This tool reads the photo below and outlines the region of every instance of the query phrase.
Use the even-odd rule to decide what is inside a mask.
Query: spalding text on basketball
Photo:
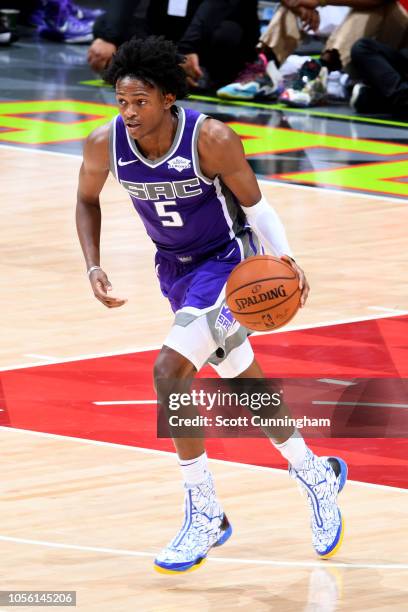
[[[239,311],[245,310],[248,307],[259,304],[266,301],[275,299],[279,297],[286,297],[287,294],[283,285],[280,286],[265,292],[260,293],[256,295],[250,296],[243,298],[236,298],[235,301]]]

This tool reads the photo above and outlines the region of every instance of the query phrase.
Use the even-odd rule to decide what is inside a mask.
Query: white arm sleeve
[[[267,251],[278,257],[285,255],[293,256],[286,235],[284,227],[279,217],[274,209],[269,204],[263,195],[261,200],[253,206],[248,207],[244,206],[241,207],[246,216],[248,223],[254,231]]]

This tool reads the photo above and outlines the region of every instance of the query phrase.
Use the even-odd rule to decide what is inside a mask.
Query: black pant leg
[[[243,40],[243,28],[238,23],[231,21],[225,21],[220,23],[209,40],[208,46],[203,53],[202,58],[202,63],[206,67],[215,86],[218,87],[233,81],[247,60],[246,54],[242,44]]]
[[[371,39],[364,38],[358,41],[353,45],[351,53],[352,61],[357,69],[360,76],[367,84],[371,86],[378,97],[378,102],[385,103],[386,108],[384,110],[392,111],[404,104],[408,101],[408,63],[404,54],[398,51],[392,49],[386,45]],[[376,104],[375,100],[372,104]]]
[[[203,33],[200,59],[203,65],[208,69],[211,79],[217,87],[233,81],[246,62],[253,61],[256,57],[256,46],[259,39],[259,22],[257,12],[257,0],[235,0],[230,2],[228,10],[224,9],[222,13],[218,12],[212,21],[208,20],[203,26]]]

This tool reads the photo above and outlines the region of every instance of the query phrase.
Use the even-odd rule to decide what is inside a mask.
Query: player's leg
[[[333,556],[340,546],[342,541],[344,526],[342,516],[337,504],[338,493],[343,489],[347,478],[347,465],[343,460],[337,457],[318,457],[309,449],[300,433],[292,426],[285,427],[267,427],[263,428],[265,432],[275,447],[288,462],[290,476],[296,480],[302,492],[306,493],[311,513],[311,522],[313,545],[318,555],[324,559]],[[236,378],[264,379],[265,376],[255,357],[248,367],[241,372],[236,374]],[[279,418],[290,417],[290,412],[282,401],[273,413],[265,416]],[[226,370],[230,366],[226,363],[218,365],[218,371]],[[237,359],[239,351],[235,350],[234,358]]]
[[[272,442],[276,445],[285,443],[294,433],[294,427],[291,425],[278,427],[264,427],[263,429]],[[237,378],[258,379],[265,379],[265,375],[261,367],[255,357],[249,367],[239,374],[238,373]],[[290,412],[286,405],[282,401],[279,406],[273,407],[273,414],[267,408],[265,416],[283,419],[286,417],[290,418],[291,416]],[[268,383],[266,391],[271,391],[271,387]],[[272,390],[277,391],[277,388]],[[304,444],[302,437],[301,440]]]
[[[199,437],[177,437],[176,433],[173,438],[176,449],[184,483],[185,496],[184,507],[184,521],[181,529],[166,547],[157,556],[154,563],[156,570],[162,573],[179,573],[194,570],[202,564],[211,548],[223,544],[231,535],[232,529],[216,495],[212,476],[209,468],[203,439]],[[155,386],[161,406],[169,413],[169,398],[172,393],[189,393],[194,376],[211,349],[206,349],[205,321],[199,319],[189,326],[188,332],[175,326],[166,341],[180,350],[164,345],[154,365]],[[178,410],[178,416],[191,416],[192,407],[186,406]]]
[[[168,411],[169,396],[174,393],[189,392],[192,381],[197,371],[193,363],[181,354],[168,346],[163,346],[154,365],[154,384],[160,404]],[[204,453],[205,447],[203,438],[182,438],[174,437],[173,442],[177,451],[178,458],[183,461],[188,461]]]

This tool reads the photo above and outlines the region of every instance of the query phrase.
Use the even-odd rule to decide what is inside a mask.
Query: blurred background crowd
[[[117,0],[85,1],[78,5],[72,0],[44,0],[8,1],[0,0],[0,47],[14,44],[22,37],[37,37],[62,43],[88,45],[87,56],[90,71],[102,74],[120,44],[134,36],[145,37],[151,34],[161,35],[176,42],[191,91],[210,93],[224,99],[251,101],[279,102],[293,107],[310,107],[323,104],[349,104],[357,114],[385,114],[408,120],[408,0],[281,0],[277,2],[250,0]]]

